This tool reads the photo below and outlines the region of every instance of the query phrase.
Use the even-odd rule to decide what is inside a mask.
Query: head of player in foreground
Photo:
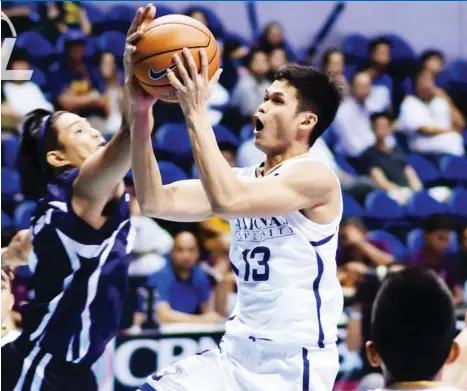
[[[267,155],[283,154],[287,151],[294,151],[293,155],[305,153],[330,125],[333,121],[341,100],[341,94],[338,87],[328,75],[312,67],[293,64],[287,64],[280,68],[275,76],[275,80],[266,91],[264,101],[259,107],[254,115],[255,131],[255,145]]]
[[[445,363],[454,361],[459,353],[458,344],[454,342],[455,332],[455,316],[453,300],[448,287],[432,272],[426,269],[416,268],[408,268],[404,270],[390,275],[380,288],[373,306],[371,325],[372,340],[367,343],[367,356],[370,363],[375,367],[382,366],[386,386],[394,389],[424,386],[425,389],[431,384],[420,385],[419,381],[432,381]]]

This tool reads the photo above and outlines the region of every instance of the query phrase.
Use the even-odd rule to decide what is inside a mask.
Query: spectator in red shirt
[[[453,257],[446,253],[450,244],[450,236],[452,228],[452,224],[451,220],[448,216],[441,214],[435,214],[428,217],[425,221],[423,225],[424,234],[423,239],[423,246],[418,252],[411,257],[411,263],[423,266],[432,270],[437,273],[440,278],[444,280],[452,292],[456,303],[463,303],[463,294],[460,276],[457,265]]]

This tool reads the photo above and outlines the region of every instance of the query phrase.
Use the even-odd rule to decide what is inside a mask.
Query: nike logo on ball
[[[152,66],[149,70],[149,76],[151,80],[156,81],[161,79],[167,76],[168,70],[169,69],[173,70],[174,69],[176,68],[176,64],[172,64],[169,68],[164,70],[158,71],[153,70]]]

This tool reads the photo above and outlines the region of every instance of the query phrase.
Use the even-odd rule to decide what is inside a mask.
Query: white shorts
[[[146,391],[331,391],[333,387],[339,366],[338,351],[335,344],[329,345],[322,349],[313,350],[287,345],[279,345],[269,340],[262,340],[252,337],[248,340],[240,340],[224,336],[219,348],[203,352],[178,362],[148,378],[146,384],[140,389]]]

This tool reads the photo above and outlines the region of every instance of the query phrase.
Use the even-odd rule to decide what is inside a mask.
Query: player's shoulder
[[[329,165],[312,157],[308,157],[300,159],[291,159],[290,162],[286,162],[279,175],[290,177],[299,180],[308,181],[315,184],[318,182],[321,186],[326,185],[330,187],[335,187],[338,183],[337,177]]]

